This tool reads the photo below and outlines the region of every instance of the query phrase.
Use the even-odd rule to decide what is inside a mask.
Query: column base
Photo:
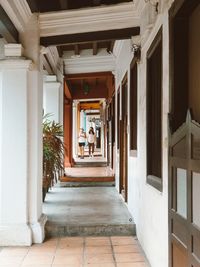
[[[43,214],[42,214],[39,220],[38,221],[38,222],[31,224],[30,225],[32,232],[32,243],[42,243],[44,241],[45,235],[45,225],[47,220],[47,216]]]
[[[34,243],[41,243],[44,241],[45,235],[45,229],[44,231],[45,224],[47,220],[47,216],[43,214],[37,222],[29,225],[25,224],[18,224],[12,225],[14,224],[5,225],[1,225],[0,223],[0,246],[31,246],[33,242]]]
[[[30,246],[32,243],[32,233],[30,227],[26,224],[19,224],[11,225],[13,224],[5,225],[1,225],[0,223],[0,246]]]

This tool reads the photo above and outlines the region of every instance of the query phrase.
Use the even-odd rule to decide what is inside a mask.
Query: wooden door
[[[127,138],[128,140],[127,131],[127,79],[125,79],[122,86],[122,111],[120,123],[120,191],[126,202],[127,202],[128,196],[128,157],[127,152],[128,154],[127,143]]]
[[[170,144],[170,166],[169,171],[170,176],[169,183],[169,218],[170,252],[170,267],[200,267],[200,124],[193,120],[192,121],[190,113],[188,110],[186,122],[179,128],[176,131],[171,137]]]

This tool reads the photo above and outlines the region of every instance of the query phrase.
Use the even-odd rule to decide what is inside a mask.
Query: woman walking
[[[80,128],[79,137],[78,135],[78,140],[80,151],[81,159],[84,159],[84,150],[86,135],[83,128]]]
[[[88,142],[89,150],[89,157],[94,157],[94,147],[96,140],[96,135],[93,128],[94,127],[90,127],[87,138]]]

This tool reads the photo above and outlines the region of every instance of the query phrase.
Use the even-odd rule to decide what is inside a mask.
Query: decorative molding
[[[135,7],[137,11],[138,16],[140,17],[143,9],[144,9],[145,5],[146,4],[144,0],[135,0]]]
[[[4,0],[0,2],[3,8],[15,26],[19,32],[23,32],[26,26],[26,25],[30,18],[32,14],[28,4],[27,4],[26,0]]]
[[[39,14],[40,32],[40,36],[43,37],[70,34],[88,32],[101,31],[113,29],[119,29],[139,26],[139,18],[135,9],[133,2],[111,6],[106,6],[76,10],[69,11],[65,11],[46,13]]]
[[[6,57],[21,57],[23,53],[23,48],[21,44],[5,44],[4,47],[4,53]]]
[[[44,75],[43,80],[45,82],[57,82],[57,78],[56,75]]]
[[[65,73],[65,74],[84,73],[98,72],[105,71],[114,71],[115,69],[115,59],[112,54],[107,56],[92,56],[74,59],[64,59]]]
[[[12,59],[14,58],[7,58],[9,59],[4,59],[0,61],[0,70],[7,69],[23,69],[32,70],[34,65],[31,60],[28,60],[21,58]]]

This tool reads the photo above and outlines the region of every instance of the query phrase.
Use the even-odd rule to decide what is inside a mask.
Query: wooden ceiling
[[[109,94],[109,91],[112,90],[113,86],[114,80],[113,76],[111,72],[101,72],[97,73],[91,73],[79,74],[65,75],[65,80],[67,84],[67,86],[73,99],[81,99],[100,98],[108,98]]]
[[[110,40],[106,41],[98,41],[82,43],[67,44],[65,45],[57,46],[60,58],[61,56],[62,58],[63,52],[73,51],[74,53],[74,55],[80,55],[80,54],[82,50],[91,49],[93,55],[97,55],[99,50],[102,49],[106,49],[108,53],[111,52],[113,52],[114,40]]]
[[[78,9],[83,8],[90,7],[94,7],[104,5],[109,5],[122,3],[126,2],[130,2],[133,0],[48,0],[27,0],[27,2],[29,5],[32,12],[48,12],[64,10]]]

